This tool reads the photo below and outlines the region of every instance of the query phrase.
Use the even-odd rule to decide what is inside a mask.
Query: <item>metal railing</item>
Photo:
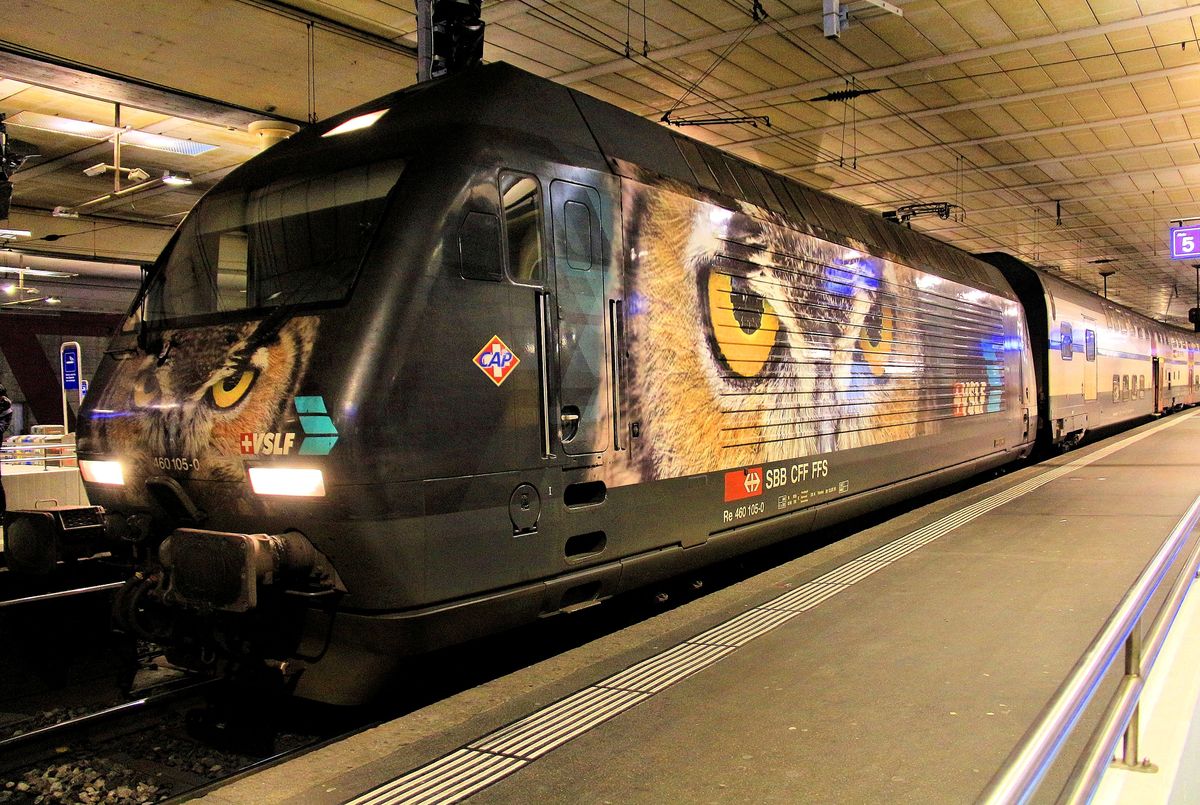
[[[1118,741],[1124,736],[1123,765],[1138,767],[1137,707],[1144,681],[1156,661],[1167,634],[1200,567],[1200,541],[1192,551],[1143,640],[1141,619],[1149,602],[1160,587],[1168,571],[1200,521],[1200,497],[1197,497],[1138,577],[1094,640],[985,790],[979,801],[989,803],[1025,803],[1033,795],[1107,673],[1125,646],[1125,674],[1102,719],[1065,784],[1058,801],[1065,803],[1089,802],[1109,764]]]
[[[76,466],[76,449],[74,443],[45,442],[41,443],[6,445],[0,447],[0,472],[10,467],[21,466],[39,466],[45,469],[68,466]]]

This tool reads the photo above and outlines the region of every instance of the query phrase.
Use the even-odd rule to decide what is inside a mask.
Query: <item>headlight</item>
[[[325,496],[325,489],[321,470],[277,467],[251,467],[248,471],[252,488],[255,493],[262,495],[320,497]]]
[[[123,467],[119,461],[107,460],[79,460],[79,467],[84,481],[98,484],[124,486]]]

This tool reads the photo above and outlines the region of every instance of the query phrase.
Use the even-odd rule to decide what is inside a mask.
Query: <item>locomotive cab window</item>
[[[460,271],[463,278],[490,281],[499,281],[503,275],[499,249],[499,223],[496,216],[490,213],[475,211],[468,211],[463,218],[459,230],[458,241],[460,257]]]
[[[1086,361],[1092,362],[1096,361],[1097,354],[1096,347],[1096,332],[1088,328],[1085,332],[1085,355]]]
[[[567,200],[563,206],[563,217],[566,240],[566,262],[573,269],[584,271],[590,270],[591,266],[600,262],[596,248],[598,235],[594,225],[596,218],[586,204],[573,200]]]
[[[1060,346],[1061,358],[1064,360],[1073,360],[1073,342],[1072,327],[1070,323],[1063,321],[1060,325]]]
[[[185,220],[171,248],[146,288],[144,312],[147,321],[155,323],[200,319],[216,314],[297,304],[341,302],[348,296],[365,254],[382,222],[389,196],[404,166],[400,160],[349,166],[312,175],[292,173],[265,180],[254,180],[205,197]]]
[[[504,219],[505,239],[509,276],[518,283],[539,284],[543,281],[543,270],[541,236],[542,228],[542,207],[539,181],[532,175],[502,172],[500,176],[500,189]]]

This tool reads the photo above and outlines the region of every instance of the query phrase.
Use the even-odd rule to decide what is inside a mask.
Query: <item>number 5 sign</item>
[[[1191,226],[1189,227],[1174,227],[1170,228],[1171,246],[1171,259],[1190,259],[1200,256],[1200,226]]]

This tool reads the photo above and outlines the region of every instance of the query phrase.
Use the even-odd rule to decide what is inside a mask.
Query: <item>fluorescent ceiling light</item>
[[[61,304],[61,298],[52,296],[45,298],[46,304],[54,305]]]
[[[388,110],[385,109],[368,113],[354,117],[326,132],[321,136],[326,137],[335,136],[367,128],[375,124]]]
[[[322,471],[318,469],[310,469],[275,467],[252,467],[248,469],[251,486],[254,492],[260,495],[287,496],[324,497],[325,493]]]
[[[79,275],[76,273],[64,272],[51,270],[19,267],[4,266],[0,266],[0,273],[10,273],[20,275],[56,278],[72,278]]]
[[[99,140],[110,139],[120,132],[122,144],[183,155],[194,156],[216,149],[215,145],[137,130],[33,112],[23,111],[6,118],[8,124]]]
[[[32,232],[29,230],[6,228],[0,228],[0,238],[7,239],[22,237],[31,237]]]
[[[215,149],[219,146],[136,130],[130,130],[123,133],[121,137],[121,145],[128,145],[171,153],[190,156],[196,156]]]
[[[6,124],[26,127],[100,140],[109,138],[121,130],[113,126],[100,124],[26,111],[22,111],[7,118]]]
[[[106,163],[98,163],[85,168],[82,172],[89,177],[95,177],[103,175],[109,167]]]

